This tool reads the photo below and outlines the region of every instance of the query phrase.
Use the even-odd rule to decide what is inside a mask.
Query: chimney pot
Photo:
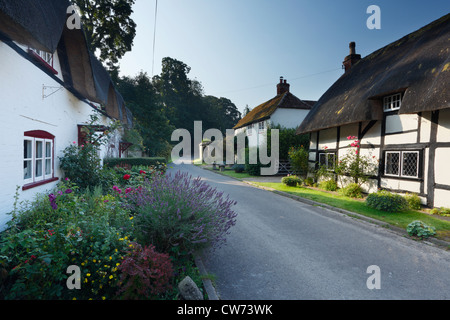
[[[280,82],[281,83],[277,84],[277,95],[283,94],[290,91],[290,84],[287,83],[287,80],[283,79],[283,77],[280,77]]]
[[[356,43],[354,42],[350,42],[349,46],[350,50],[350,54],[353,55],[351,54],[356,54],[356,49],[355,51]]]
[[[346,72],[355,64],[360,60],[361,60],[361,55],[357,54],[355,49],[356,47],[356,43],[351,41],[349,45],[350,53],[347,57],[345,57],[343,64]]]

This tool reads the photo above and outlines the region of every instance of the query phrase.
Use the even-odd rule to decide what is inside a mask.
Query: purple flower
[[[56,203],[56,196],[57,195],[51,194],[47,197],[49,197],[50,204],[51,206],[54,210],[58,209],[58,207]]]
[[[64,192],[67,194],[73,193],[72,192],[72,190],[70,189],[68,189]]]

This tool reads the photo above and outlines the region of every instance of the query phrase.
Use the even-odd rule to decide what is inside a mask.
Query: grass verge
[[[328,192],[306,187],[290,187],[280,183],[251,182],[256,185],[271,188],[307,199],[360,214],[368,217],[382,221],[399,228],[406,229],[407,225],[413,221],[420,220],[427,224],[435,227],[437,233],[436,238],[450,242],[450,221],[436,217],[421,211],[409,210],[399,213],[391,213],[373,209],[368,207],[363,200],[350,198],[339,194],[336,192]]]

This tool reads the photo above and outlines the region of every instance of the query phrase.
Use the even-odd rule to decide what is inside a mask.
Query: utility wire
[[[156,0],[155,15],[154,29],[153,46],[153,50],[152,67],[152,78],[154,75],[154,66],[155,52],[156,34],[157,19],[158,7],[158,0]]]
[[[237,92],[250,90],[273,85],[273,83],[269,83],[265,84],[262,84],[257,86],[245,88],[234,90],[232,90],[220,93],[218,94],[223,94],[228,93]],[[322,74],[327,73],[333,72],[338,70],[342,70],[342,68],[336,68],[338,69],[334,69],[320,72],[312,74],[302,76],[294,78],[290,78],[289,82],[290,81],[292,81],[300,79],[307,78],[318,75]]]

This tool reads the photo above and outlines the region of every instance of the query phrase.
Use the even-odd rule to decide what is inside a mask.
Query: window
[[[254,124],[250,124],[252,125],[248,125],[247,128],[247,134],[248,136],[252,135],[252,131],[254,126]]]
[[[43,51],[37,50],[38,49],[29,48],[29,50],[34,52],[35,53],[40,57],[41,57],[43,61],[47,63],[49,65],[53,67],[53,55],[54,54]]]
[[[319,156],[319,165],[324,167],[328,169],[327,170],[333,171],[335,169],[336,155],[334,152],[330,152],[328,153],[320,153]]]
[[[54,136],[44,131],[30,131],[24,133],[23,169],[24,190],[40,185],[58,180],[54,176]]]
[[[383,103],[385,113],[386,112],[392,111],[399,110],[401,105],[402,94],[401,93],[397,93],[399,94],[396,94],[385,97]]]
[[[263,120],[262,122],[260,122],[258,123],[258,127],[259,131],[264,131],[265,127],[265,124]]]
[[[385,156],[385,175],[412,178],[419,178],[419,151],[386,151]]]

